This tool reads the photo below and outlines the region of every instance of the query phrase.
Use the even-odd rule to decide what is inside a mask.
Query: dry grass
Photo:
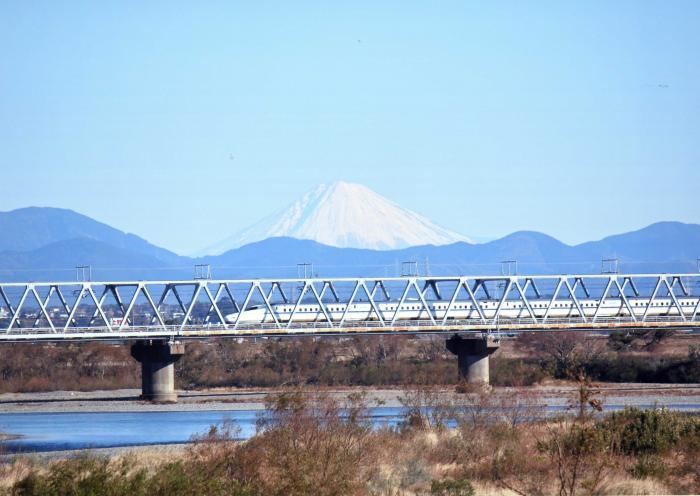
[[[656,480],[644,479],[642,480],[630,478],[626,478],[621,474],[616,479],[609,484],[606,489],[606,494],[615,495],[653,495],[672,494],[673,492],[664,484]]]
[[[15,484],[26,477],[33,472],[39,471],[43,470],[29,459],[24,457],[17,457],[12,462],[6,463],[0,462],[0,494],[10,490]]]
[[[354,396],[348,408],[322,392],[313,397],[306,391],[289,391],[269,399],[267,406],[272,415],[262,424],[263,432],[246,442],[235,442],[235,425],[222,426],[187,447],[174,449],[151,447],[112,457],[108,467],[115,475],[113,495],[140,494],[230,494],[236,496],[282,495],[357,496],[511,495],[515,494],[572,496],[592,494],[693,494],[700,491],[700,474],[696,461],[700,452],[700,422],[674,413],[629,411],[600,421],[589,416],[543,421],[528,421],[533,404],[515,404],[506,396],[481,389],[458,395],[420,389],[407,395],[409,414],[400,428],[371,430],[365,418],[368,405],[362,395]],[[27,495],[46,493],[53,479],[49,476],[59,468],[61,474],[85,474],[101,468],[84,460],[39,465],[21,458],[1,468],[0,494],[32,476],[32,490],[21,493]],[[51,494],[100,494],[98,485],[91,486],[92,493],[75,490],[80,480],[70,477],[57,478],[62,485]],[[442,411],[425,417],[424,407]],[[451,490],[434,489],[454,483]],[[498,412],[522,409],[518,414]]]

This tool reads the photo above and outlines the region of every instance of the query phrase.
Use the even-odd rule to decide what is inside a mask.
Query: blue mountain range
[[[616,259],[620,272],[697,272],[700,253],[700,225],[675,222],[659,222],[639,230],[571,246],[539,232],[521,231],[487,243],[475,244],[461,242],[440,246],[430,245],[383,251],[332,247],[312,241],[283,237],[266,239],[214,256],[195,258],[180,256],[133,234],[126,233],[70,210],[32,207],[0,213],[0,281],[75,280],[75,266],[91,265],[93,280],[105,280],[193,278],[195,264],[209,264],[214,278],[268,278],[297,277],[305,269],[307,274],[322,277],[355,276],[393,276],[408,271],[434,275],[475,274],[499,274],[503,271],[538,274],[557,273],[600,273],[603,259]],[[514,263],[504,265],[503,261],[517,261],[517,270]],[[312,264],[302,268],[301,263]]]

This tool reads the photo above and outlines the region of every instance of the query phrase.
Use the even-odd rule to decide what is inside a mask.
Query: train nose
[[[225,323],[233,324],[235,323],[237,319],[239,314],[237,313],[233,313],[225,316],[224,319],[227,322]]]

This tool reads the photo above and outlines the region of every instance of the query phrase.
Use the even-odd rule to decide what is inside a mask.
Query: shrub
[[[633,477],[638,479],[653,478],[662,479],[668,474],[668,468],[660,458],[656,456],[643,455],[638,458],[634,464],[629,470],[629,472]]]
[[[622,453],[630,455],[651,455],[662,454],[674,447],[685,437],[690,440],[700,434],[700,420],[664,409],[641,409],[628,407],[623,412],[615,412],[598,424],[598,428],[610,439],[616,439]]]
[[[145,472],[139,471],[130,474],[133,468],[133,461],[127,458],[115,466],[110,466],[109,459],[87,456],[82,456],[53,464],[48,472],[43,475],[33,472],[17,483],[13,489],[15,495],[37,496],[90,495],[121,496],[146,494],[146,477]]]
[[[529,386],[540,382],[547,377],[547,373],[540,363],[534,360],[510,359],[495,356],[491,358],[491,372],[490,383],[495,386],[517,387],[522,386]]]
[[[266,403],[267,411],[272,412],[258,423],[262,432],[242,448],[243,453],[254,453],[258,463],[256,475],[259,479],[263,494],[291,496],[313,494],[320,496],[358,493],[375,467],[371,427],[368,421],[364,397],[356,395],[349,398],[349,404],[342,411],[339,402],[326,395],[320,395],[310,401],[302,391],[294,391],[269,398]]]
[[[323,395],[309,401],[301,392],[292,392],[270,399],[267,405],[272,414],[261,422],[262,432],[246,443],[235,442],[236,430],[229,425],[212,428],[207,435],[196,438],[182,460],[160,466],[151,473],[136,469],[130,459],[112,463],[106,459],[85,456],[52,464],[46,473],[35,471],[14,485],[12,495],[40,495],[103,495],[107,496],[146,495],[197,495],[256,496],[267,495],[301,496],[306,495],[331,496],[361,493],[376,466],[371,427],[365,422],[366,414],[362,396],[353,396],[345,409],[337,402]]]
[[[443,480],[433,480],[431,484],[431,489],[430,494],[436,496],[474,496],[475,492],[472,485],[468,480],[460,479],[455,480],[451,479],[445,479]]]

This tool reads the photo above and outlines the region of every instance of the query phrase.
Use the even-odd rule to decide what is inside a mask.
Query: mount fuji
[[[330,246],[342,248],[358,248],[380,250],[390,250],[422,245],[445,245],[461,241],[471,243],[469,238],[439,226],[419,214],[403,208],[362,185],[344,182],[338,182],[328,185],[322,184],[304,195],[286,209],[262,220],[246,229],[200,251],[199,255],[218,255],[232,249],[273,237],[288,237],[315,241]]]

